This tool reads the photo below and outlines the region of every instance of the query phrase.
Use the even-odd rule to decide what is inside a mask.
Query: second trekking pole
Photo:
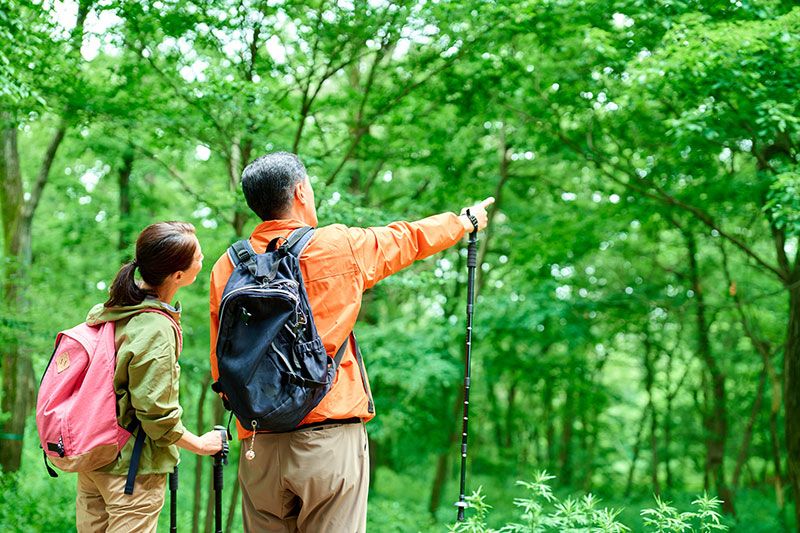
[[[170,508],[170,533],[177,533],[177,501],[178,479],[178,466],[176,465],[172,473],[169,474]]]
[[[465,369],[463,415],[461,455],[460,499],[456,503],[458,510],[457,521],[464,521],[464,510],[468,505],[465,500],[466,480],[467,444],[468,434],[468,417],[470,382],[471,351],[473,310],[474,306],[475,273],[477,266],[477,243],[478,219],[467,210],[466,213],[473,225],[473,230],[469,237],[467,261],[468,271],[467,296],[467,323],[465,341]]]
[[[214,460],[213,467],[213,489],[215,493],[215,533],[222,533],[222,502],[223,480],[223,465],[227,465],[227,457],[229,449],[227,435],[227,430],[223,426],[217,425],[213,428],[219,431],[222,438],[222,450],[213,456]]]

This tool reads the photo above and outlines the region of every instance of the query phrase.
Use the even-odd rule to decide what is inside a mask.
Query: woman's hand
[[[219,430],[212,430],[199,437],[202,443],[202,451],[197,453],[201,455],[213,455],[222,450],[222,438]]]
[[[198,455],[214,455],[222,449],[222,437],[219,430],[212,430],[203,435],[199,436],[195,435],[187,430],[175,444],[178,446]]]

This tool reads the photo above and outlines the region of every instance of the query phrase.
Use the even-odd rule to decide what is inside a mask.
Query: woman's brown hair
[[[110,288],[110,298],[104,303],[105,307],[119,307],[137,305],[149,296],[156,296],[153,291],[142,288],[135,282],[135,272],[138,267],[141,278],[151,287],[159,287],[170,274],[188,269],[192,264],[196,250],[194,225],[183,222],[172,221],[155,223],[145,228],[137,238],[134,261],[127,263],[121,267]]]

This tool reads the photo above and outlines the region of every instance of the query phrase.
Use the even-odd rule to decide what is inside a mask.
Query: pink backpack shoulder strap
[[[176,334],[178,344],[177,348],[178,348],[177,352],[178,356],[182,353],[182,346],[183,342],[182,337],[182,330],[180,326],[174,318],[170,314],[165,311],[154,308],[147,308],[140,311],[142,313],[154,313],[162,315],[166,317],[170,322]]]

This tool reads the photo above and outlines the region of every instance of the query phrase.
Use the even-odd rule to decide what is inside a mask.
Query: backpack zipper
[[[263,288],[260,286],[244,286],[236,289],[227,294],[222,300],[219,315],[221,319],[224,316],[225,306],[237,293],[242,293],[246,291],[252,291],[253,293],[266,294],[264,295],[277,294],[282,295],[286,297],[296,305],[299,303],[298,298],[295,294],[288,290],[275,288]]]
[[[264,294],[279,294],[285,296],[294,303],[296,308],[299,304],[298,297],[293,293],[285,289],[269,288],[263,288],[263,286],[250,285],[235,289],[229,293],[222,299],[219,315],[220,321],[217,334],[217,346],[219,349],[219,337],[222,331],[221,324],[221,320],[224,316],[225,308],[234,295],[247,291],[251,291]],[[288,280],[287,280],[281,284],[294,284]]]

